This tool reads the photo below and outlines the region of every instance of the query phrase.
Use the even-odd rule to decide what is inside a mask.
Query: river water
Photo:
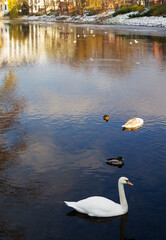
[[[166,31],[162,29],[137,28],[63,24],[59,23],[51,24],[39,23],[0,22],[0,179],[0,239],[57,240],[88,240],[92,239],[103,240],[153,240],[166,239],[165,223],[166,219],[166,176],[165,172],[166,168],[166,110],[165,106],[166,98]],[[74,212],[64,204],[63,200],[72,201],[95,195],[103,196],[119,202],[117,183],[120,176],[127,176],[135,186],[124,186],[129,207],[128,214],[118,218],[91,218]],[[132,116],[144,118],[144,125],[136,131],[122,131],[122,125]],[[121,168],[113,167],[105,163],[105,159],[119,156],[125,158],[125,165]],[[108,114],[111,119],[107,122],[103,120],[103,114]]]

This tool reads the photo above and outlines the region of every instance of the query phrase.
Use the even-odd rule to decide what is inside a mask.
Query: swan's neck
[[[120,202],[121,206],[127,210],[128,210],[128,205],[125,194],[124,188],[124,184],[123,184],[119,182],[118,183],[119,194]]]

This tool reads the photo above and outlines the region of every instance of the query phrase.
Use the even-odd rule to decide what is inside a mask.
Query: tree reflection
[[[3,83],[0,90],[0,109],[1,113],[0,120],[0,129],[1,133],[5,133],[18,124],[19,124],[18,120],[18,116],[23,110],[25,106],[25,101],[24,97],[18,96],[17,89],[17,79],[15,75],[12,70],[9,70],[9,74],[4,77]]]
[[[13,239],[22,240],[26,239],[25,230],[21,227],[15,227],[14,229],[14,226],[12,230],[12,227],[9,231],[8,226],[8,222],[0,222],[0,238],[3,239]]]
[[[10,38],[11,39],[13,38],[15,40],[25,41],[25,40],[29,35],[29,25],[27,24],[11,24],[10,27],[10,32],[9,30]]]
[[[3,39],[1,35],[0,40],[0,48],[3,47]]]
[[[165,54],[166,50],[164,37],[158,37],[142,35],[127,31],[123,31],[112,29],[105,33],[98,29],[94,30],[89,27],[81,28],[66,24],[56,24],[52,25],[48,24],[28,24],[17,23],[13,24],[4,24],[2,30],[4,37],[7,41],[3,46],[4,50],[2,54],[0,64],[2,65],[7,62],[17,64],[38,61],[42,56],[46,56],[50,59],[64,63],[68,63],[72,68],[76,68],[80,67],[80,61],[84,62],[93,58],[93,64],[101,71],[119,72],[121,74],[128,72],[141,61],[143,62],[150,58],[152,53],[151,48],[148,47],[146,43],[152,43],[154,46],[154,56],[157,62],[164,64],[165,60]],[[86,70],[92,71],[92,63],[85,65]],[[138,40],[137,44],[133,43],[136,38]],[[131,46],[130,44],[132,40],[133,44]],[[101,61],[106,61],[103,63],[101,65]]]
[[[1,202],[0,209],[1,213],[0,224],[0,238],[7,239],[26,239],[25,231],[23,227],[21,226],[19,220],[17,224],[16,217],[19,209],[28,204],[28,198],[35,198],[41,193],[39,185],[35,180],[33,180],[29,177],[27,181],[20,171],[17,174],[17,169],[20,163],[19,156],[24,151],[28,148],[27,133],[20,121],[20,115],[24,110],[26,106],[26,99],[18,93],[18,80],[16,76],[12,70],[9,70],[9,73],[5,75],[0,88],[0,109],[1,113],[0,118],[0,181],[0,194]]]
[[[24,130],[18,132],[17,130],[17,126],[19,126],[20,128],[19,116],[24,110],[26,103],[25,99],[23,96],[19,96],[17,89],[17,85],[18,83],[16,75],[14,74],[12,70],[9,70],[9,73],[5,75],[3,81],[2,85],[0,89],[0,109],[1,113],[0,118],[0,171],[3,171],[10,166],[9,165],[10,160],[15,159],[18,153],[26,149],[27,148],[27,144],[24,139],[25,139],[26,133]],[[10,135],[12,133],[13,136],[11,140]],[[12,161],[11,164],[13,163]]]
[[[165,52],[165,47],[164,43],[159,45],[155,44],[153,36],[131,35],[133,34],[124,35],[123,33],[111,31],[107,34],[103,34],[103,32],[90,30],[90,28],[84,28],[80,29],[69,26],[64,25],[64,26],[55,28],[51,27],[47,27],[47,31],[42,33],[47,35],[47,38],[45,38],[45,46],[47,50],[47,54],[51,58],[56,61],[67,62],[74,68],[78,68],[80,65],[80,61],[86,61],[91,59],[95,60],[92,63],[102,71],[114,71],[123,74],[129,71],[131,71],[132,67],[137,66],[137,62],[142,60],[143,61],[151,55],[151,49],[147,47],[147,42],[154,43],[154,52],[157,56],[156,61],[160,56],[160,61],[166,61],[163,57]],[[90,71],[92,64],[87,64],[85,69]],[[162,37],[157,37],[158,41],[162,42],[164,38]],[[135,43],[135,39],[139,40],[137,44]],[[100,63],[105,60],[104,64]],[[132,45],[129,44],[133,41]]]

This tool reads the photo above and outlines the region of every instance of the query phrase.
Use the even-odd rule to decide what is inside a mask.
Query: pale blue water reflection
[[[1,157],[0,166],[0,193],[1,203],[0,207],[1,217],[0,221],[1,231],[0,235],[2,239],[115,239],[147,239],[165,239],[165,226],[161,223],[165,222],[165,156],[166,152],[165,141],[166,116],[165,103],[166,45],[165,36],[154,36],[143,30],[136,33],[132,30],[109,28],[90,26],[80,26],[57,24],[49,25],[45,24],[1,23],[0,74],[1,87],[0,102],[1,111],[0,124],[1,135],[0,140]],[[133,188],[126,188],[129,210],[128,217],[123,225],[121,217],[102,224],[97,224],[89,219],[85,219],[80,216],[68,216],[69,208],[64,205],[63,200],[78,200],[93,195],[102,195],[118,202],[117,181],[119,177],[125,175],[135,184]],[[132,116],[142,117],[146,123],[137,131],[122,131],[121,126]],[[120,169],[105,165],[105,159],[119,155],[125,157],[125,166]],[[107,114],[111,117],[109,123],[103,120],[103,114]],[[97,223],[102,222],[100,218]],[[133,42],[137,39],[138,43]]]

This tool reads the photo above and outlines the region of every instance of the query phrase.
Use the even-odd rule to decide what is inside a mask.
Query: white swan
[[[65,204],[81,213],[88,214],[89,216],[96,217],[110,217],[122,215],[128,212],[128,206],[124,190],[124,184],[134,185],[125,177],[121,177],[120,179],[119,177],[118,186],[119,192],[120,204],[116,203],[111,200],[107,199],[108,198],[98,196],[94,196],[81,200],[77,202],[71,202],[65,201]]]
[[[129,128],[129,129],[141,127],[142,126],[144,122],[143,119],[134,117],[130,118],[124,125],[121,126],[124,128]]]

